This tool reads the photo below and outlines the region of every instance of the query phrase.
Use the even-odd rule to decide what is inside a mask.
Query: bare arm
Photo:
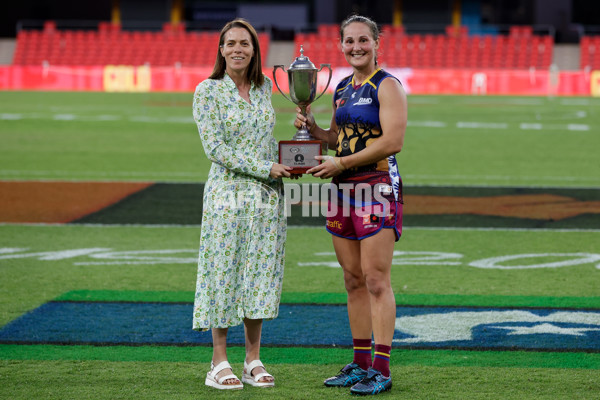
[[[396,79],[388,78],[382,82],[378,92],[380,122],[382,130],[382,135],[363,150],[354,154],[344,157],[332,159],[309,170],[307,173],[311,173],[315,176],[323,178],[329,178],[338,175],[345,169],[371,164],[379,161],[402,150],[407,121],[407,103],[406,94],[402,86]]]

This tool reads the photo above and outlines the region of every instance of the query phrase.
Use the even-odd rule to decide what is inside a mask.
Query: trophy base
[[[291,140],[287,141],[279,141],[279,163],[293,168],[290,172],[293,174],[304,174],[307,170],[320,164],[321,160],[315,160],[315,156],[327,155],[327,146],[326,142],[318,140]]]

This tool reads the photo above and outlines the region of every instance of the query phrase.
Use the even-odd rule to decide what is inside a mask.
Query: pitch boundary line
[[[200,224],[187,225],[179,224],[108,224],[86,223],[20,223],[0,222],[0,227],[5,226],[28,226],[33,227],[37,226],[44,227],[75,227],[110,228],[128,227],[137,228],[150,228],[154,229],[161,228],[190,228],[197,229],[202,228]],[[404,226],[402,230],[446,230],[469,231],[496,231],[519,232],[533,232],[592,233],[600,233],[600,229],[586,229],[564,228],[516,228],[494,227],[441,227],[419,226]],[[324,226],[304,225],[288,225],[287,229],[324,229]]]
[[[145,182],[172,184],[204,184],[204,181],[162,181],[151,178],[155,176],[196,177],[200,174],[189,172],[157,173],[133,172],[113,172],[109,173],[97,171],[76,172],[68,171],[34,171],[12,170],[0,170],[0,182],[18,182],[22,181],[31,182],[97,182],[120,183],[127,182],[134,183]],[[536,189],[596,189],[600,186],[593,185],[589,186],[573,186],[494,184],[459,184],[417,183],[404,186],[409,187],[425,187],[429,186],[438,187],[491,188],[513,188]],[[514,177],[495,175],[482,176],[460,175],[425,175],[403,174],[404,179],[415,179],[425,180],[429,179],[444,180],[451,179],[456,180],[473,179],[502,180],[506,181]],[[570,176],[558,177],[547,177],[519,176],[521,180],[537,181],[547,179],[558,181],[598,181],[597,177],[574,177]],[[124,177],[133,176],[148,176],[150,179],[130,180],[101,179],[71,178],[62,179],[58,176],[76,175],[90,175],[111,177],[116,175]],[[53,175],[57,178],[22,179],[17,175],[31,175]],[[328,181],[304,182],[308,184],[317,183],[328,183]],[[4,177],[3,175],[15,175],[15,178]]]

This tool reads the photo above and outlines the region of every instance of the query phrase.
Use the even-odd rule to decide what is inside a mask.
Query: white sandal
[[[244,360],[244,369],[242,377],[242,382],[257,387],[274,387],[274,381],[269,381],[265,382],[260,380],[265,377],[269,377],[273,378],[273,376],[267,372],[263,372],[256,375],[252,375],[252,370],[257,367],[265,367],[260,360],[255,360],[247,364]]]
[[[226,375],[221,377],[217,379],[218,373],[227,368],[232,369],[230,364],[226,361],[223,361],[216,366],[215,367],[211,361],[211,370],[207,372],[207,376],[205,380],[205,385],[218,389],[222,390],[235,389],[243,389],[243,385],[237,376],[233,374]],[[240,383],[234,384],[224,384],[222,383],[229,379],[235,379]]]

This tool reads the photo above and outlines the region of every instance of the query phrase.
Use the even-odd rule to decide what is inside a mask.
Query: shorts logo
[[[338,221],[329,221],[328,219],[327,223],[327,227],[335,229],[342,229],[342,223]]]
[[[374,214],[365,214],[367,215],[363,215],[363,225],[374,224],[375,224],[379,223],[380,219],[380,217]]]

